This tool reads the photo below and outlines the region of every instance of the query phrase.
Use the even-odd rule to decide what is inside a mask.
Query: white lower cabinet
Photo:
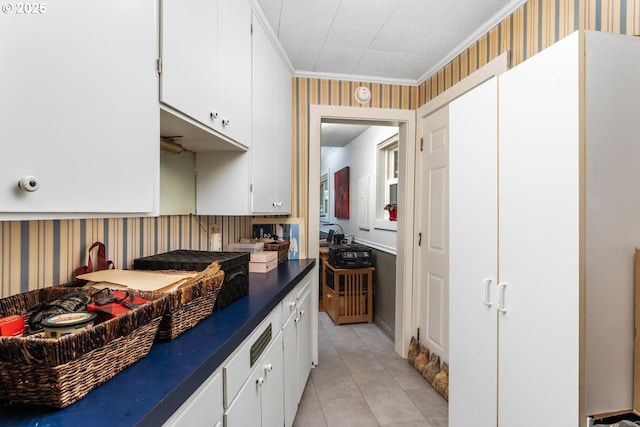
[[[172,416],[169,420],[162,425],[165,427],[197,426],[218,427],[222,427],[223,423],[223,380],[221,372],[218,370],[205,381],[196,391]]]
[[[295,397],[295,403],[299,402],[302,396],[306,383],[308,377],[310,373],[312,361],[311,330],[311,309],[310,284],[303,293],[298,302],[299,319],[297,325],[297,350],[298,370],[297,387]]]
[[[283,383],[283,363],[282,332],[279,332],[268,348],[254,365],[251,374],[225,412],[225,426],[230,427],[242,427],[246,426],[269,427],[282,426],[284,422]]]
[[[284,365],[286,369],[284,373],[284,382],[285,406],[284,411],[285,427],[291,427],[296,415],[298,404],[302,396],[311,367],[311,301],[310,294],[311,284],[308,280],[297,286],[283,301],[283,331]]]
[[[222,427],[224,421],[224,427],[290,427],[293,423],[301,397],[309,375],[312,363],[312,327],[311,282],[312,272],[307,275],[264,319],[231,355],[169,419],[163,426],[199,426]]]

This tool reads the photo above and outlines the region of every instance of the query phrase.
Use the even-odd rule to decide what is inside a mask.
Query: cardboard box
[[[261,263],[267,263],[272,261],[275,260],[277,261],[278,253],[273,251],[261,251],[257,252],[251,253],[250,258],[250,262]]]
[[[277,258],[273,260],[268,262],[250,262],[249,265],[249,272],[265,273],[275,269],[278,265],[278,263]]]

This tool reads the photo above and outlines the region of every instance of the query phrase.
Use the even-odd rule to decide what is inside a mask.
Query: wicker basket
[[[156,337],[159,340],[173,340],[187,330],[192,328],[201,321],[213,313],[215,302],[224,280],[225,275],[218,262],[214,261],[204,270],[194,277],[189,284],[167,294],[169,301],[167,311],[162,318]]]
[[[151,301],[124,314],[81,332],[56,339],[49,339],[29,337],[0,337],[0,399],[59,408],[65,407],[84,397],[92,390],[148,354],[167,305],[167,298],[164,294],[144,292],[138,292],[140,296]],[[0,299],[0,317],[18,313],[25,314],[27,309],[43,301],[51,301],[66,294],[80,291],[76,288],[55,286]],[[79,290],[88,295],[95,293],[95,289]]]
[[[264,245],[264,251],[278,251],[278,264],[282,264],[288,260],[288,253],[290,242],[288,241],[278,241],[280,242],[266,243]]]

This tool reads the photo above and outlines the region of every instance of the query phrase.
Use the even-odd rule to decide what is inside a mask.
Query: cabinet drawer
[[[224,374],[224,406],[227,408],[251,373],[261,355],[268,347],[281,330],[281,324],[282,310],[279,304],[253,332],[243,343],[225,365],[223,370]]]
[[[297,311],[297,302],[298,288],[296,287],[288,293],[282,301],[282,326],[288,321],[290,317],[295,315]]]
[[[283,325],[288,321],[291,316],[296,314],[298,308],[298,303],[303,295],[310,289],[311,282],[309,280],[305,280],[297,285],[294,289],[290,291],[282,301],[282,323]]]

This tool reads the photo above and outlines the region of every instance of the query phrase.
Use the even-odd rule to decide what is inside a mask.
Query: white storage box
[[[264,243],[262,242],[249,243],[245,243],[239,242],[241,243],[229,243],[227,250],[233,252],[248,252],[253,253],[263,251],[264,247]]]
[[[274,260],[277,261],[278,257],[278,253],[275,251],[259,251],[251,253],[250,258],[250,262],[261,263],[266,263],[270,262]]]
[[[278,265],[277,259],[267,262],[249,262],[249,272],[264,273],[268,272],[275,269]]]

